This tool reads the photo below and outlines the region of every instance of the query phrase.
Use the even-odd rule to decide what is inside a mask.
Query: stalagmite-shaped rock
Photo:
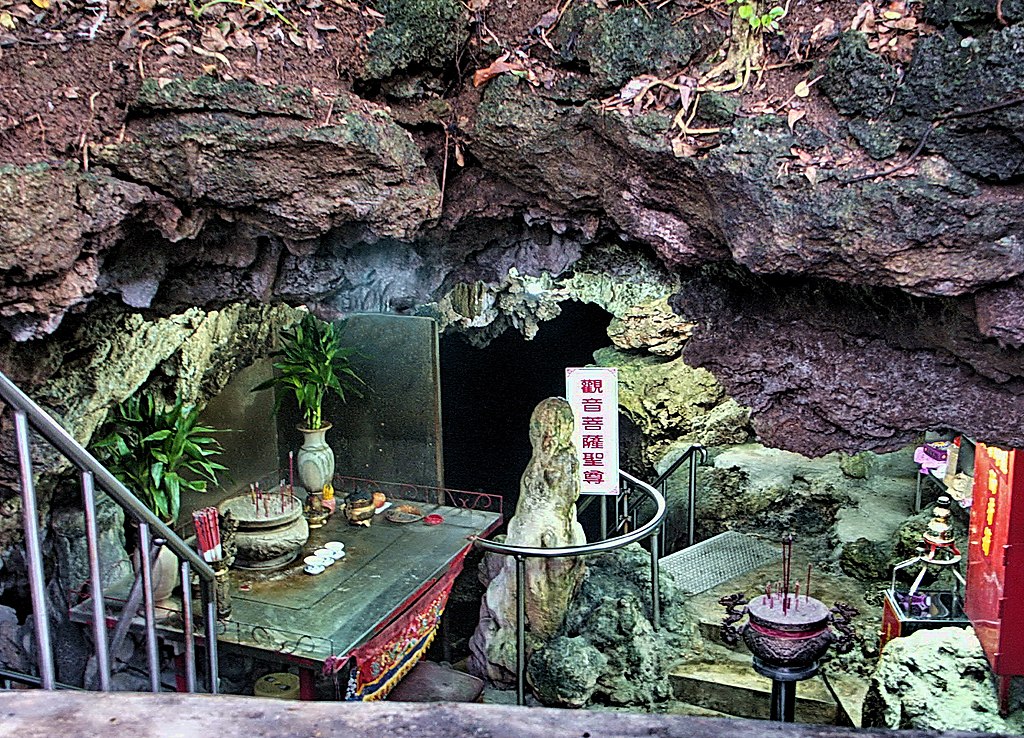
[[[571,408],[563,398],[548,398],[539,403],[531,418],[530,433],[533,455],[521,479],[520,496],[515,515],[509,522],[506,544],[549,548],[578,545],[586,542],[585,534],[576,519],[575,503],[579,495],[578,464],[572,442],[573,420]],[[498,684],[510,684],[515,678],[516,563],[514,558],[489,555],[480,573],[488,587],[481,604],[480,623],[471,641],[470,670]],[[583,560],[529,558],[526,565],[527,652],[553,637],[561,625],[569,603],[585,571]]]

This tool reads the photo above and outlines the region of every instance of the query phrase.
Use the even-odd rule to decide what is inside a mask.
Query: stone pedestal
[[[576,501],[580,493],[575,452],[572,440],[573,416],[568,402],[561,398],[547,398],[540,403],[531,415],[530,432],[533,456],[521,479],[520,494],[515,515],[509,522],[506,543],[534,547],[552,548],[586,544],[585,534],[576,519]],[[469,668],[471,672],[496,684],[507,685],[515,682],[516,646],[516,563],[514,557],[486,554],[480,578],[488,585],[481,605],[479,625],[470,642]],[[583,558],[554,559],[527,558],[526,570],[527,655],[554,636],[561,625],[572,597],[585,571]]]

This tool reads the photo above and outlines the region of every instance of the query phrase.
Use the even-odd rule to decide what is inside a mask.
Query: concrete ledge
[[[982,735],[959,732],[887,731],[736,720],[445,703],[429,704],[391,703],[296,702],[233,696],[119,693],[49,692],[33,691],[0,692],[0,738],[297,738],[392,738],[409,735],[418,738],[613,738],[631,736],[658,736],[662,738],[776,738],[783,735],[807,738],[872,737],[913,738]]]

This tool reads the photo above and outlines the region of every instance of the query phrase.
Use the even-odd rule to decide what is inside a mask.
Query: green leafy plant
[[[736,11],[739,17],[748,22],[751,28],[755,30],[778,32],[780,28],[780,22],[787,12],[781,7],[776,6],[762,13],[756,0],[726,0],[727,5],[737,5]]]
[[[182,490],[205,492],[209,483],[217,484],[217,473],[227,468],[213,460],[224,451],[214,435],[217,430],[198,424],[199,408],[184,405],[180,397],[172,406],[162,407],[152,393],[144,392],[139,396],[130,397],[115,408],[113,415],[100,430],[100,439],[91,446],[114,475],[142,500],[161,519],[174,523],[180,508],[180,495]]]
[[[358,385],[366,385],[351,366],[351,357],[358,352],[355,348],[342,346],[343,328],[320,320],[308,312],[294,331],[283,331],[284,347],[270,355],[280,358],[274,364],[275,376],[253,388],[255,392],[279,386],[294,393],[306,430],[316,430],[324,427],[321,412],[324,397],[330,391],[345,403],[348,393],[363,397]],[[283,393],[278,393],[275,410],[280,408]]]

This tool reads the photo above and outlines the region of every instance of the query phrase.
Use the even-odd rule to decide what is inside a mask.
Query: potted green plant
[[[343,325],[322,321],[308,312],[293,330],[282,331],[283,347],[270,355],[277,358],[274,364],[275,375],[252,389],[258,391],[275,387],[285,391],[278,392],[275,409],[279,409],[284,396],[290,392],[295,397],[302,419],[299,430],[303,435],[303,443],[296,457],[297,469],[301,483],[308,492],[320,492],[333,478],[335,463],[333,451],[326,442],[325,434],[333,425],[322,418],[322,402],[329,392],[345,402],[350,393],[362,398],[359,386],[365,384],[352,367],[351,359],[357,352],[356,348],[344,346],[342,341]]]
[[[115,408],[113,416],[100,431],[100,440],[92,445],[112,473],[134,493],[163,521],[174,525],[180,509],[180,494],[182,490],[205,492],[209,483],[218,484],[217,473],[227,468],[213,460],[224,451],[214,435],[216,430],[199,424],[199,408],[186,406],[180,397],[172,406],[162,407],[152,393],[145,392],[140,396],[130,397]]]
[[[199,424],[199,408],[184,405],[180,397],[173,405],[165,406],[150,392],[144,392],[139,396],[133,396],[118,405],[99,432],[99,440],[92,444],[92,448],[113,474],[117,478],[163,521],[171,525],[175,524],[180,508],[180,497],[182,490],[205,492],[210,483],[217,484],[217,473],[227,469],[214,459],[224,451],[214,435],[218,431]],[[177,582],[177,558],[164,547],[154,571],[154,596],[158,603],[170,596]]]

